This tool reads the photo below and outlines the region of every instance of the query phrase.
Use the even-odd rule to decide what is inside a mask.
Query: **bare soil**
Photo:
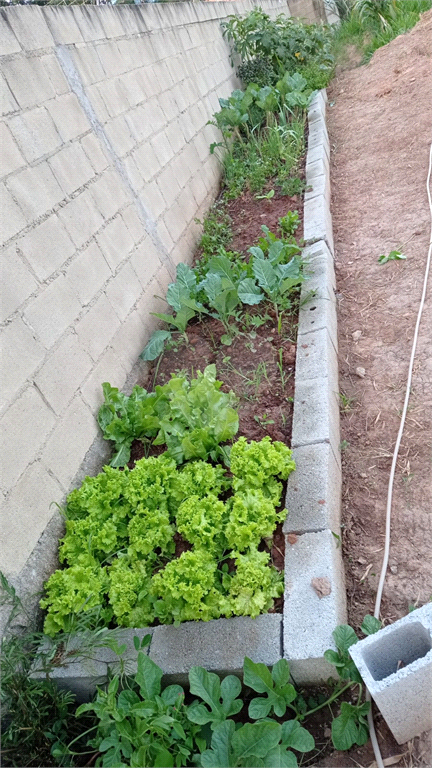
[[[426,188],[432,120],[432,11],[425,14],[416,28],[377,51],[368,65],[340,72],[329,88],[328,124],[332,151],[331,164],[332,202],[339,309],[339,351],[343,477],[343,543],[350,623],[358,630],[364,615],[373,611],[384,546],[385,512],[391,460],[400,423],[413,338],[430,239],[430,217]],[[430,278],[420,329],[408,413],[398,459],[393,494],[390,558],[380,615],[385,623],[394,621],[432,598],[432,461],[432,356],[431,351],[432,299]],[[425,735],[401,747],[396,744],[378,716],[378,734],[384,757],[402,755],[392,766],[432,766],[431,736]],[[322,762],[321,766],[371,766],[374,757],[369,745],[342,755],[335,753]],[[407,259],[380,265],[377,258],[397,248]]]

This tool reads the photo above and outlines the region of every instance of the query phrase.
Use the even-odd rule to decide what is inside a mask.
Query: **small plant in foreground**
[[[386,254],[381,254],[378,258],[378,264],[384,264],[390,261],[395,260],[395,261],[400,260],[405,260],[406,256],[397,250],[393,250]]]

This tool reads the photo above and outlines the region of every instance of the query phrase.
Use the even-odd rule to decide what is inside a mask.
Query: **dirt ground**
[[[339,350],[343,476],[343,538],[350,623],[357,629],[366,613],[372,613],[383,554],[386,501],[391,461],[403,405],[412,341],[423,284],[431,227],[426,188],[432,128],[432,11],[425,13],[416,28],[377,51],[369,64],[341,72],[329,87],[328,125],[332,152],[331,161],[332,207],[339,306]],[[390,558],[381,608],[382,621],[390,623],[432,599],[432,274],[430,278],[418,341],[408,413],[397,464],[393,498]],[[432,767],[431,742],[427,735],[401,748],[384,733],[383,756],[404,755],[395,765]],[[374,758],[370,750],[331,758],[327,766],[370,766]],[[378,264],[378,257],[397,248],[407,259]]]

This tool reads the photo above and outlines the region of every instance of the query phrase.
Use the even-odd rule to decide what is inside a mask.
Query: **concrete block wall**
[[[3,443],[1,570],[19,587],[36,590],[55,565],[56,542],[60,527],[54,508],[85,473],[98,472],[107,454],[94,417],[101,402],[101,383],[107,380],[121,388],[135,382],[141,368],[136,361],[155,325],[150,312],[166,309],[161,300],[179,262],[190,260],[200,230],[194,219],[203,215],[217,193],[220,171],[216,158],[209,153],[209,144],[218,138],[215,127],[205,125],[218,106],[218,97],[225,97],[238,85],[219,23],[231,13],[245,14],[255,6],[254,0],[223,2],[101,6],[11,7],[1,9],[1,191],[2,239],[4,243],[2,312],[0,330],[3,359],[0,421]],[[269,14],[291,13],[285,0],[259,0]]]

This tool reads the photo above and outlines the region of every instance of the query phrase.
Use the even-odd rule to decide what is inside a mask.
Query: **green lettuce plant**
[[[95,478],[86,478],[81,486],[69,494],[65,510],[66,534],[60,543],[59,558],[65,567],[54,572],[46,584],[41,606],[47,610],[44,631],[51,636],[71,628],[77,616],[88,615],[90,623],[95,610],[100,625],[146,626],[158,621],[165,623],[211,619],[234,614],[256,616],[270,608],[283,589],[283,578],[271,563],[268,553],[257,550],[262,539],[270,540],[282,513],[277,512],[282,486],[280,480],[286,479],[295,466],[288,447],[267,437],[259,443],[248,443],[243,437],[232,446],[230,475],[222,466],[195,459],[182,466],[167,451],[160,456],[140,459],[132,470],[107,467]],[[175,557],[175,538],[180,533],[187,546],[179,557]],[[235,566],[229,574],[226,560],[230,558]]]
[[[216,379],[216,367],[211,364],[190,381],[184,376],[173,376],[164,386],[156,386],[154,393],[149,393],[140,387],[135,387],[129,397],[107,383],[103,383],[104,403],[99,410],[98,419],[104,438],[114,442],[115,450],[111,465],[115,467],[124,466],[129,461],[131,445],[134,439],[157,445],[166,445],[168,454],[179,464],[189,459],[211,457],[215,460],[223,454],[220,444],[230,440],[238,431],[238,415],[235,409],[236,399],[232,391],[228,394],[220,391],[222,383]]]

